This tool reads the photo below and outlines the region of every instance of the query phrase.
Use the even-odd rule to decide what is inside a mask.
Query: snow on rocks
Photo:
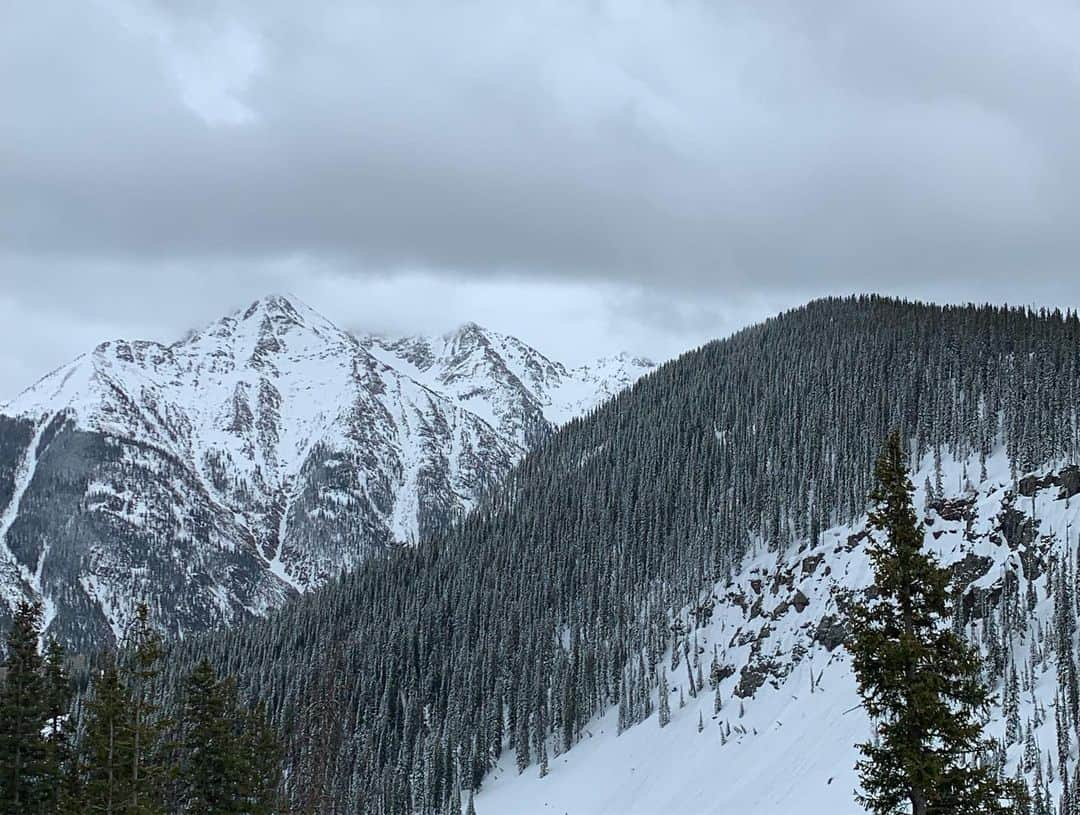
[[[870,739],[872,728],[860,705],[845,648],[844,606],[847,599],[865,591],[873,581],[866,549],[870,541],[865,518],[821,532],[818,542],[797,541],[779,551],[762,544],[730,581],[716,585],[696,606],[684,609],[663,662],[669,670],[671,723],[659,728],[656,714],[619,734],[617,708],[591,722],[583,739],[569,751],[551,759],[549,774],[541,779],[534,765],[519,775],[509,750],[474,801],[478,813],[594,815],[648,815],[665,812],[699,815],[739,812],[772,815],[863,812],[854,800],[856,743]],[[1076,468],[1059,464],[1014,480],[1003,455],[990,459],[985,481],[966,485],[964,463],[946,462],[943,480],[953,493],[930,501],[920,486],[914,500],[925,521],[926,544],[953,573],[956,596],[965,608],[965,632],[985,653],[1000,636],[1001,597],[1007,582],[1033,610],[1003,642],[1005,665],[1030,674],[1018,703],[1024,737],[1008,740],[1002,706],[1008,667],[995,671],[989,659],[987,679],[999,698],[986,725],[987,735],[1004,743],[1006,775],[1021,775],[1034,785],[1037,774],[1055,802],[1061,792],[1060,769],[1033,771],[1032,743],[1044,763],[1057,760],[1054,706],[1057,686],[1056,659],[1044,641],[1053,626],[1054,600],[1049,595],[1048,574],[1074,556],[1080,524]],[[708,678],[715,653],[718,691],[708,682],[692,696],[685,665],[672,670],[672,659],[691,659]],[[1070,774],[1077,755],[1075,736],[1072,740]]]
[[[171,345],[124,340],[106,342],[41,380],[0,410],[0,473],[14,471],[16,495],[0,494],[0,597],[8,607],[20,596],[49,600],[55,632],[83,645],[110,638],[125,625],[137,600],[149,600],[172,633],[196,631],[264,611],[328,579],[386,545],[413,542],[468,511],[530,447],[544,440],[572,409],[585,410],[648,369],[649,365],[602,366],[580,382],[564,367],[514,338],[469,325],[443,338],[392,341],[351,335],[293,298],[271,295]],[[553,391],[578,386],[574,409],[555,399]],[[33,440],[24,439],[27,421],[38,430]]]

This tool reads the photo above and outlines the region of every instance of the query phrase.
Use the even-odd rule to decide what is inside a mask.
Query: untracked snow
[[[847,651],[831,637],[840,593],[865,589],[872,582],[864,519],[823,532],[816,548],[803,540],[778,553],[763,547],[748,558],[732,581],[713,587],[714,613],[705,625],[694,628],[688,608],[681,615],[689,631],[674,644],[681,652],[688,643],[708,680],[715,646],[719,663],[732,671],[720,684],[721,711],[714,714],[715,695],[708,682],[695,698],[690,693],[685,663],[672,670],[670,649],[661,660],[670,678],[671,723],[660,729],[655,708],[650,718],[618,734],[616,708],[590,722],[580,742],[561,755],[551,757],[549,774],[541,779],[535,763],[519,775],[512,750],[506,750],[474,801],[478,815],[662,815],[727,815],[732,812],[759,815],[854,815],[865,811],[855,803],[857,743],[869,740],[873,728],[859,704]],[[1080,516],[1080,496],[1067,498],[1065,488],[1035,484],[1033,496],[1020,496],[1003,455],[990,459],[987,480],[972,484],[979,462],[964,464],[945,461],[943,477],[947,502],[924,512],[923,487],[918,487],[914,503],[926,521],[926,545],[962,578],[963,594],[976,598],[994,597],[1008,574],[1017,576],[1022,599],[1029,582],[1020,558],[1043,569],[1030,575],[1037,599],[1030,621],[1005,644],[1021,673],[1050,624],[1054,601],[1047,596],[1046,565],[1072,558]],[[1054,702],[1057,687],[1053,656],[1033,662],[1034,686],[1020,697],[1020,721],[1034,725],[1031,737],[1047,761],[1057,762]],[[1007,746],[1005,774],[1035,781],[1030,762],[1023,763],[1024,738]],[[1039,536],[1030,542],[1007,539],[1004,516],[1037,520]],[[987,736],[1002,740],[1006,728],[1000,706],[995,706],[986,727]],[[982,642],[987,621],[975,618],[965,630],[974,643]],[[1046,784],[1055,803],[1061,793],[1060,767]],[[1001,701],[1003,676],[986,676]],[[1077,751],[1076,734],[1070,734],[1072,763],[1066,772],[1073,773]],[[921,485],[930,463],[913,480]]]

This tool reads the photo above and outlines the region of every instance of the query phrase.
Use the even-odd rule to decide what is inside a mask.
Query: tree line
[[[66,651],[53,638],[41,649],[42,606],[22,601],[16,609],[0,677],[0,815],[164,815],[169,812],[196,815],[270,815],[283,811],[277,792],[281,775],[280,742],[260,707],[242,705],[233,677],[219,677],[208,661],[201,661],[185,676],[174,719],[165,714],[160,677],[165,645],[151,624],[146,607],[141,606],[119,652],[106,653],[92,672],[88,687],[80,694],[70,674]]]

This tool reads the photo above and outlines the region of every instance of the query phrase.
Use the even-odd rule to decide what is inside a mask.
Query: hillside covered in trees
[[[818,544],[822,531],[862,515],[880,440],[894,427],[907,439],[914,459],[959,461],[974,481],[996,451],[1016,475],[1053,460],[1073,460],[1079,450],[1080,322],[1076,315],[987,307],[942,307],[863,297],[818,301],[681,356],[581,420],[573,421],[513,470],[502,487],[457,527],[411,548],[381,556],[264,620],[177,644],[166,669],[176,686],[203,657],[238,678],[242,692],[262,701],[287,740],[284,791],[292,802],[321,812],[329,802],[346,811],[390,813],[454,811],[508,750],[520,769],[536,762],[543,775],[553,755],[572,749],[592,717],[618,705],[623,729],[652,714],[663,656],[675,638],[710,621],[713,586],[737,571],[744,558]]]

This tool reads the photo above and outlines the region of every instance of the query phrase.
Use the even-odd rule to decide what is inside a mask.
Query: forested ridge
[[[1003,444],[1018,473],[1053,459],[1075,459],[1078,446],[1080,323],[1076,315],[994,307],[941,307],[874,297],[820,300],[681,356],[584,418],[572,422],[514,469],[504,483],[458,526],[415,547],[391,551],[267,619],[177,644],[165,670],[174,686],[205,656],[223,672],[237,675],[243,692],[262,701],[288,742],[284,789],[292,804],[310,812],[454,812],[504,749],[516,752],[520,769],[536,762],[542,774],[551,755],[572,748],[591,716],[617,703],[624,727],[649,716],[661,656],[677,628],[695,625],[695,614],[681,619],[678,610],[688,605],[707,618],[704,593],[753,548],[813,540],[821,529],[863,513],[880,439],[894,426],[905,436],[915,458],[947,453],[974,464]]]

